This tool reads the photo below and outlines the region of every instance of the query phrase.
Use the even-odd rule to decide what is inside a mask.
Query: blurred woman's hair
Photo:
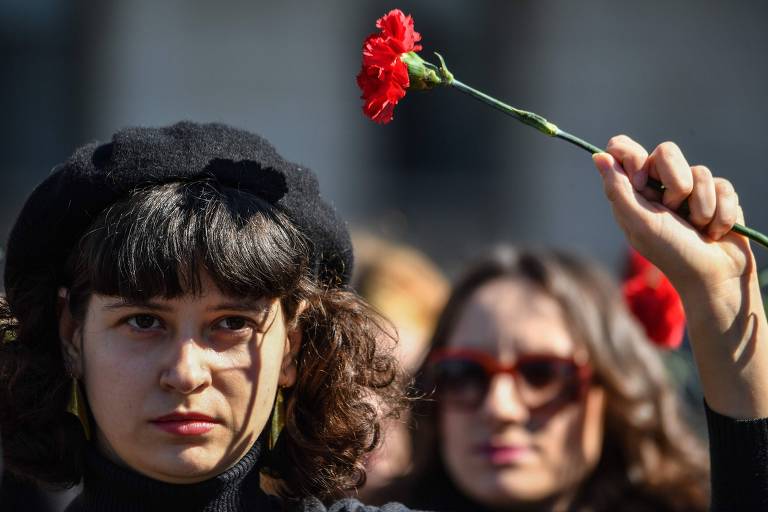
[[[355,268],[352,278],[352,286],[371,306],[387,320],[398,340],[396,354],[405,378],[410,378],[423,362],[435,324],[450,291],[448,282],[437,266],[425,255],[415,248],[358,231],[352,235],[355,255]],[[367,478],[366,486],[356,490],[356,496],[368,504],[382,504],[387,501],[386,490],[392,482],[407,475],[412,470],[413,446],[408,428],[409,414],[384,423],[382,431],[382,444],[367,458]]]
[[[425,255],[413,247],[383,239],[370,234],[357,231],[352,235],[355,255],[355,267],[352,279],[352,287],[374,308],[392,324],[399,334],[398,352],[405,371],[413,372],[420,366],[438,317],[446,302],[450,289],[448,281],[437,266]]]
[[[524,280],[533,284],[558,302],[574,338],[586,346],[595,375],[595,384],[604,388],[606,397],[604,435],[601,457],[595,469],[581,486],[572,509],[593,511],[634,510],[625,506],[632,503],[658,510],[705,510],[708,502],[708,465],[703,443],[688,426],[683,414],[683,404],[669,380],[664,362],[657,348],[653,346],[624,304],[621,293],[612,278],[601,270],[577,257],[553,250],[531,250],[503,247],[491,252],[468,270],[456,284],[436,327],[431,348],[438,349],[446,344],[465,306],[476,290],[493,280],[507,278]],[[419,402],[415,411],[414,446],[419,448],[411,481],[402,485],[401,493],[409,496],[402,498],[416,507],[435,506],[429,494],[437,493],[457,500],[458,492],[447,492],[448,473],[441,460],[438,439],[439,403],[431,399]],[[433,390],[425,388],[427,379],[419,379],[420,390],[427,395]]]

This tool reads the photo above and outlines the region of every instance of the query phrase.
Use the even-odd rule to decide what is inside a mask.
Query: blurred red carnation
[[[421,45],[416,44],[422,37],[415,31],[412,17],[406,15],[398,9],[394,9],[378,20],[375,25],[381,30],[367,37],[363,45],[362,67],[356,81],[362,92],[363,110],[366,115],[378,123],[385,124],[392,120],[394,107],[404,96],[410,84],[407,67],[400,57],[405,53],[422,50]]]
[[[662,348],[670,349],[679,347],[683,340],[685,327],[685,316],[681,299],[671,283],[664,274],[636,251],[631,250],[627,275],[623,285],[623,294],[626,302],[631,311],[644,327],[647,335],[652,342]]]

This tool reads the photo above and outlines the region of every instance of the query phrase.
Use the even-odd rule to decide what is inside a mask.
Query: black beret
[[[70,252],[100,212],[139,186],[210,177],[223,184],[251,192],[284,211],[299,229],[312,241],[314,270],[320,279],[333,286],[345,286],[349,281],[353,265],[351,241],[346,226],[331,206],[320,197],[317,179],[313,172],[283,159],[268,141],[257,135],[221,124],[203,124],[182,122],[163,128],[129,128],[117,132],[110,143],[90,143],[76,150],[68,160],[56,168],[31,194],[12,229],[6,249],[5,286],[9,302],[13,305],[16,292],[39,286],[61,286],[64,265]]]

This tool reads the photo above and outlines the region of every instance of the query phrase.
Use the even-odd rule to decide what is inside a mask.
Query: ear
[[[297,360],[301,347],[303,337],[302,326],[300,318],[307,305],[304,301],[298,306],[293,320],[288,323],[287,328],[280,375],[278,382],[281,387],[289,387],[294,385],[298,376]]]
[[[69,291],[65,288],[60,288],[58,293],[57,308],[57,312],[59,320],[59,335],[62,346],[62,352],[67,370],[74,376],[78,378],[82,376],[81,351],[81,347],[77,340],[80,335],[80,326],[75,320],[71,313],[69,305]]]

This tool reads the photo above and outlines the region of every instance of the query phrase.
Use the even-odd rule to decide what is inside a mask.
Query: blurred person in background
[[[649,152],[626,136],[617,136],[594,158],[615,217],[633,247],[665,274],[681,297],[702,386],[709,435],[710,471],[702,447],[684,421],[679,403],[658,353],[624,305],[617,286],[599,270],[573,256],[551,251],[506,250],[490,256],[458,282],[439,321],[421,384],[425,392],[434,391],[435,400],[415,411],[417,457],[413,476],[396,497],[421,508],[451,511],[691,511],[706,510],[709,491],[712,511],[765,510],[768,498],[761,489],[768,489],[766,421],[768,405],[762,390],[768,389],[768,345],[763,341],[767,326],[750,241],[729,231],[735,222],[745,221],[733,186],[701,166],[690,166],[677,145],[666,142]],[[663,194],[647,186],[648,177],[663,181]],[[675,213],[685,202],[690,211],[684,217]]]
[[[353,244],[355,252],[355,272],[352,279],[352,286],[371,306],[390,322],[398,340],[396,355],[406,378],[412,377],[423,362],[437,318],[445,303],[449,290],[448,282],[436,265],[415,248],[393,242],[359,231],[353,233]],[[411,469],[413,450],[408,430],[409,416],[405,414],[399,418],[386,421],[382,428],[382,444],[368,456],[366,464],[367,477],[365,485],[358,493],[362,501],[373,504],[386,503],[386,496],[380,493],[394,480],[406,476]]]
[[[503,510],[560,511],[571,510],[694,511],[707,509],[707,467],[704,447],[682,419],[679,400],[667,377],[661,356],[624,304],[618,288],[605,273],[579,258],[560,252],[507,248],[491,252],[459,279],[435,330],[430,358],[420,379],[423,392],[435,391],[435,401],[419,403],[416,414],[417,475],[411,479],[412,495],[404,499],[417,507],[453,511]]]

